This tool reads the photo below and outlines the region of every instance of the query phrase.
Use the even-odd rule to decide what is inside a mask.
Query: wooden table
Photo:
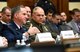
[[[80,52],[80,47],[75,47],[71,48],[68,48],[64,51],[67,52]]]

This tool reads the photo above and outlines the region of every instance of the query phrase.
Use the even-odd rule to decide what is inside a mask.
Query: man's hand
[[[40,32],[38,28],[36,27],[32,27],[32,24],[31,24],[27,32],[31,34],[29,35],[35,35],[35,34]]]
[[[0,37],[0,47],[7,47],[8,45],[7,39],[4,37]]]
[[[5,47],[8,46],[8,42],[6,38],[4,36],[2,40],[3,42],[3,44]]]

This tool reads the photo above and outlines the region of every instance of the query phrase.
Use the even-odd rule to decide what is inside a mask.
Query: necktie
[[[24,31],[22,27],[20,27],[20,30],[23,34],[24,32]]]

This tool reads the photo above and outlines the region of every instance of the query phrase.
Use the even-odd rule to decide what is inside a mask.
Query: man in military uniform
[[[39,29],[41,33],[46,32],[51,32],[52,33],[51,29],[50,31],[51,26],[50,28],[45,22],[46,20],[45,16],[46,18],[44,10],[40,7],[35,7],[33,10],[31,22],[33,25],[34,26],[35,26]],[[54,32],[53,31],[53,33],[54,33]]]

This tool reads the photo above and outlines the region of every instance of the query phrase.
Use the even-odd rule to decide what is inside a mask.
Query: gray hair
[[[19,8],[24,8],[24,6],[22,5],[18,5],[20,6],[17,6],[13,8],[12,7],[11,14],[11,19],[15,18],[14,17],[14,14],[20,11],[21,9]]]

